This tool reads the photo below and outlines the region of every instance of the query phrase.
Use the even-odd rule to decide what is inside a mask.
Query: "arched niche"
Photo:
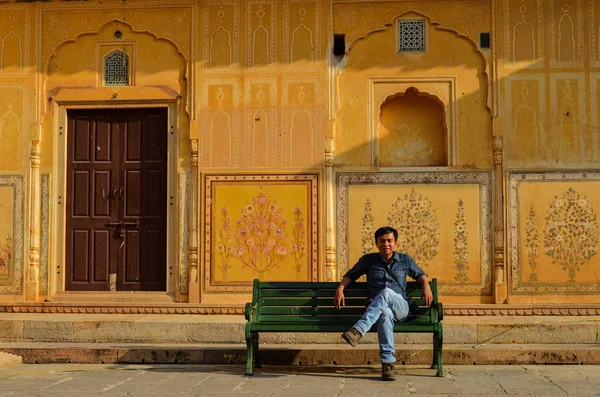
[[[456,103],[455,80],[451,78],[393,79],[375,79],[370,79],[371,91],[371,134],[373,142],[372,155],[374,166],[383,167],[412,166],[456,166],[457,122],[455,104]],[[394,111],[399,112],[398,117],[410,112],[412,107],[421,114],[411,115],[408,123],[397,126],[404,129],[394,137],[389,135],[394,127],[389,124],[395,121]],[[411,158],[408,153],[411,148],[389,148],[390,143],[394,145],[403,144],[413,146],[420,154]],[[426,131],[436,125],[435,130]],[[416,139],[420,134],[422,139]],[[394,151],[397,154],[394,161]]]
[[[379,119],[379,125],[377,130],[378,152],[376,158],[380,167],[395,167],[448,166],[447,145],[447,128],[443,103],[435,96],[420,92],[415,87],[410,87],[403,93],[398,93],[386,99],[380,106]]]

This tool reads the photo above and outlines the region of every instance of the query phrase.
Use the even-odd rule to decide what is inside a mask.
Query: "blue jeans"
[[[357,321],[353,327],[359,331],[364,336],[374,324],[377,324],[377,329],[380,348],[380,358],[382,363],[392,363],[396,362],[394,355],[395,351],[393,330],[394,322],[401,322],[405,320],[409,312],[408,304],[404,298],[389,288],[384,288],[372,301],[359,321]]]

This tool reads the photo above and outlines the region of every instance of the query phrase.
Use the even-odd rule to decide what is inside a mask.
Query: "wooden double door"
[[[68,111],[67,150],[66,243],[65,264],[66,291],[165,291],[167,266],[166,244],[167,186],[167,140],[168,128],[167,109],[151,109],[103,110],[84,110]]]

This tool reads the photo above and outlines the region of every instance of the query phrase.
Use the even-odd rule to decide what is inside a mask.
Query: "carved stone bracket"
[[[494,273],[495,277],[494,282],[494,301],[498,304],[505,303],[507,296],[506,271],[504,262],[504,240],[503,195],[503,164],[502,160],[503,148],[503,141],[502,136],[493,136],[493,143],[494,175],[494,197],[493,201],[494,227]]]

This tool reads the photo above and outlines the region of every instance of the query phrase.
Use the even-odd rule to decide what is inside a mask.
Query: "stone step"
[[[22,357],[17,355],[2,351],[0,351],[0,370],[15,366],[20,365],[23,363]]]
[[[2,343],[2,350],[22,357],[23,364],[63,364],[67,363],[88,364],[245,364],[246,356],[246,346],[241,344],[136,344],[68,343],[42,343],[25,342],[21,343]],[[488,344],[484,345],[444,345],[443,362],[447,365],[515,365],[538,364],[559,364],[596,365],[600,364],[600,344]],[[326,344],[274,345],[265,343],[261,348],[261,362],[267,365],[367,365],[379,363],[378,348],[377,344],[359,344],[356,348]],[[431,345],[417,345],[396,345],[398,364],[407,365],[430,365],[432,361],[432,352]]]
[[[170,343],[177,344],[200,343],[244,343],[244,329],[246,321],[242,315],[196,315],[162,314],[135,315],[119,314],[46,314],[24,313],[0,313],[0,342],[23,342],[92,343]],[[445,344],[600,344],[600,317],[594,316],[448,316],[443,319]],[[340,333],[261,333],[261,341],[270,344],[341,344]],[[431,334],[395,334],[396,344],[426,344],[431,342]],[[376,333],[370,333],[363,339],[367,343],[376,343]]]

